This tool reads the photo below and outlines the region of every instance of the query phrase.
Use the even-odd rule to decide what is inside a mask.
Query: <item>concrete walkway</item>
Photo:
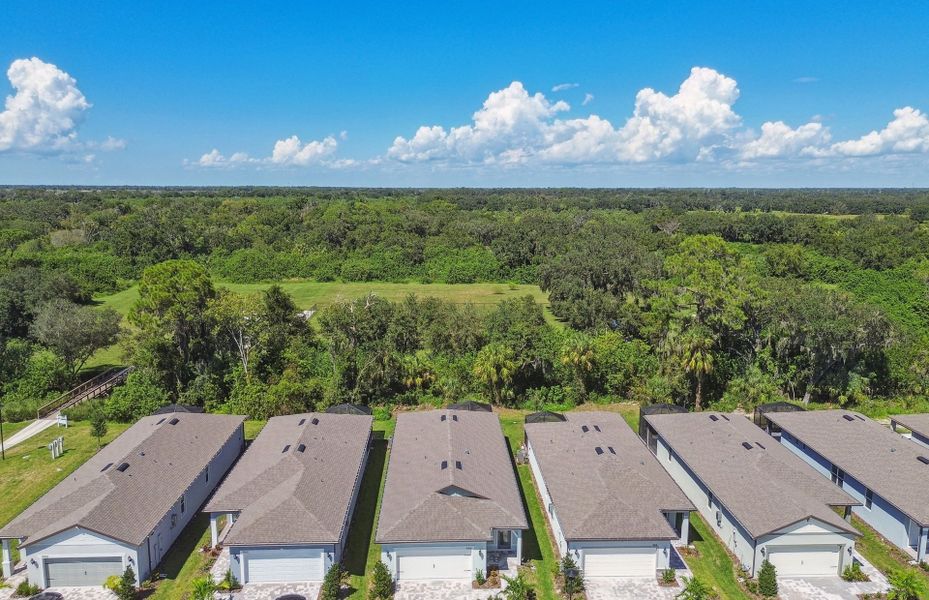
[[[784,578],[778,578],[779,590],[779,597],[783,600],[856,600],[864,594],[873,594],[886,592],[889,588],[887,578],[856,552],[854,556],[855,561],[860,563],[864,573],[870,578],[870,582],[847,582],[838,577]]]
[[[57,424],[57,414],[44,419],[35,420],[31,423],[5,440],[3,446],[3,450],[6,451],[53,426]]]

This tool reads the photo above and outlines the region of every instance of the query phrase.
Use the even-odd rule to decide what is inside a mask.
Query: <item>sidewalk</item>
[[[57,415],[53,415],[47,418],[36,420],[31,423],[24,428],[8,438],[1,447],[6,451],[53,426],[57,424]]]

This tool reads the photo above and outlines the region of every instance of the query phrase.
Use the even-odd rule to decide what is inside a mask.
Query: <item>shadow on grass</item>
[[[372,437],[372,443],[350,527],[344,560],[344,567],[351,575],[364,576],[368,555],[371,543],[382,476],[386,459],[388,443],[381,431],[374,431]]]
[[[156,569],[168,579],[177,579],[178,575],[190,556],[199,549],[199,544],[209,527],[209,517],[204,513],[198,513],[185,528],[181,534],[168,551]]]
[[[539,524],[534,522],[532,512],[529,507],[527,493],[535,493],[531,485],[531,479],[528,484],[531,488],[528,490],[524,489],[524,481],[515,462],[515,457],[511,451],[510,456],[511,467],[515,476],[516,476],[521,500],[527,516],[529,528],[524,532],[522,548],[522,557],[523,561],[534,560],[543,560],[542,554],[538,538],[536,532],[538,526],[545,527],[545,523]],[[508,448],[513,449],[509,436],[506,436],[506,443]]]

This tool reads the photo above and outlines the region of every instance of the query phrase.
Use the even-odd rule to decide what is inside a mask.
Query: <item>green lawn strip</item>
[[[12,436],[14,434],[24,428],[32,422],[30,421],[26,421],[7,423],[9,422],[4,421],[2,425],[2,429],[3,435],[4,440],[9,440]]]
[[[209,517],[204,513],[198,513],[187,526],[165,555],[157,570],[165,576],[158,583],[155,591],[148,600],[180,600],[189,596],[192,581],[207,574],[214,561],[214,557],[199,550],[210,543],[210,534]]]
[[[557,559],[548,526],[534,482],[529,465],[519,465],[517,468],[518,480],[530,523],[530,527],[523,540],[523,558],[532,564],[535,572],[537,590],[540,600],[551,600],[556,598],[552,574],[557,565]],[[516,454],[523,442],[524,434],[523,427],[526,411],[503,409],[497,409],[498,415],[512,454]]]
[[[250,441],[254,440],[264,427],[268,421],[258,420],[246,420],[244,424],[244,433],[246,441]]]
[[[696,554],[683,557],[694,576],[713,588],[723,600],[749,600],[736,579],[734,564],[732,558],[723,544],[715,534],[705,523],[697,512],[693,512],[690,519],[691,529],[691,544],[696,548]]]
[[[880,571],[888,576],[898,571],[910,571],[915,574],[919,587],[919,598],[929,598],[929,574],[919,568],[909,564],[911,557],[882,538],[877,532],[858,517],[853,515],[852,524],[858,531],[862,533],[862,537],[856,542],[856,548],[867,561]]]

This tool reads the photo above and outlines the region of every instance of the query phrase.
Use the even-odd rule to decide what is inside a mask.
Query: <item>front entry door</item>
[[[511,550],[511,530],[502,530],[497,532],[497,548],[503,550]]]

